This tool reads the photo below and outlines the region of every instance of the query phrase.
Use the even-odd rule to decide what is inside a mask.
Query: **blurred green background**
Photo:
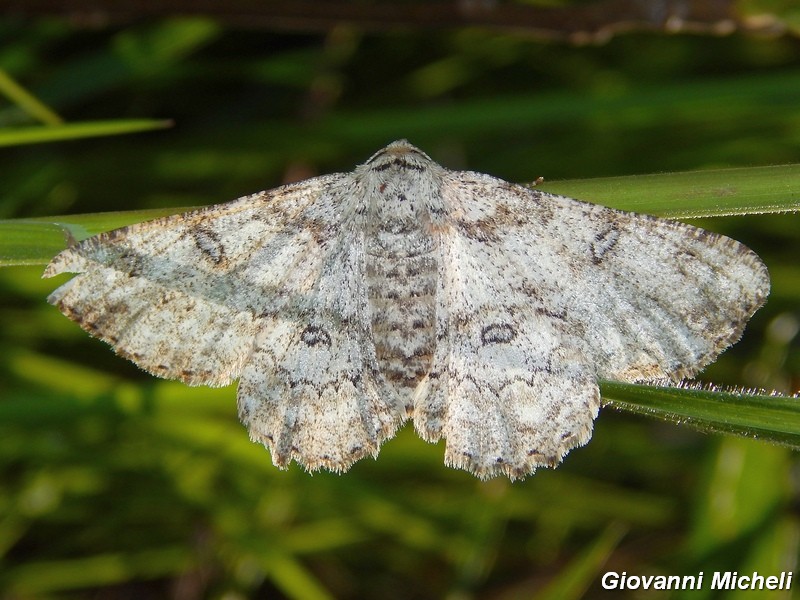
[[[275,470],[266,449],[251,443],[236,417],[235,389],[190,388],[148,376],[88,336],[44,300],[60,281],[40,280],[42,266],[0,268],[0,593],[2,598],[390,598],[662,598],[662,594],[604,591],[599,582],[604,572],[689,575],[720,570],[773,574],[796,569],[800,542],[797,454],[759,441],[698,433],[690,428],[603,409],[590,444],[571,453],[557,470],[542,470],[523,482],[481,481],[442,465],[443,445],[427,445],[407,426],[374,460],[361,461],[346,475]],[[0,218],[212,204],[311,175],[350,169],[391,140],[405,137],[448,167],[473,169],[521,182],[778,164],[800,162],[800,40],[790,31],[774,35],[739,32],[721,36],[632,31],[598,44],[582,45],[478,27],[441,29],[407,27],[377,31],[338,23],[314,32],[263,27],[234,27],[204,18],[152,19],[107,25],[50,18],[0,18],[0,69],[69,122],[124,119],[172,119],[174,127],[152,132],[2,148],[0,152]],[[697,223],[741,240],[762,256],[773,274],[773,293],[740,342],[702,375],[706,382],[795,393],[800,385],[800,217],[784,214],[708,219]],[[0,132],[39,122],[9,99],[0,99]],[[708,590],[684,594],[696,598],[724,597]],[[769,592],[771,599],[792,597],[790,592]]]

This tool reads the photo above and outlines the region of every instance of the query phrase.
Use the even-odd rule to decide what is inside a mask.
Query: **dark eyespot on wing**
[[[308,346],[314,346],[321,345],[329,348],[331,345],[331,338],[327,331],[321,327],[316,325],[308,325],[303,331],[301,335],[301,340]]]
[[[483,327],[481,331],[481,342],[484,346],[492,344],[501,344],[508,343],[516,337],[516,332],[510,324],[504,323],[495,323]]]

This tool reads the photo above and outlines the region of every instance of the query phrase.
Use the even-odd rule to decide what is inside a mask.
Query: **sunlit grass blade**
[[[173,125],[171,120],[137,119],[117,120],[70,123],[59,125],[0,129],[0,147],[28,144],[71,140],[90,137],[105,136],[141,132],[150,130],[167,128]]]
[[[545,182],[537,187],[549,192],[570,196],[620,209],[672,218],[693,218],[797,211],[800,207],[800,164],[715,170],[551,182]]]
[[[616,408],[690,426],[708,432],[724,432],[781,444],[800,449],[800,398],[756,393],[655,386],[604,381],[599,385],[606,405]]]
[[[59,125],[64,121],[58,114],[11,78],[5,70],[0,69],[0,92],[23,110],[29,115],[47,125]]]
[[[175,576],[191,566],[193,558],[186,547],[166,547],[124,554],[103,554],[59,560],[39,561],[32,561],[22,565],[7,569],[3,579],[6,589],[14,595],[33,597],[60,591],[117,584],[135,579],[142,579]]]
[[[626,531],[625,527],[618,523],[611,523],[593,543],[582,552],[554,578],[548,586],[533,597],[537,600],[576,599],[582,598],[592,583],[599,579],[601,570],[621,540]]]
[[[687,218],[800,211],[800,165],[783,166],[703,171],[566,181],[542,184],[541,189],[607,205],[622,209],[639,211],[660,216]],[[18,220],[0,220],[0,266],[45,264],[71,240],[79,241],[101,232],[170,214],[182,212],[189,208],[158,209],[37,218]]]
[[[272,581],[288,598],[310,600],[332,600],[333,595],[329,593],[313,574],[304,565],[291,555],[274,551],[260,554],[263,558],[265,564],[263,566]]]
[[[732,77],[706,77],[631,86],[623,93],[590,93],[576,94],[572,89],[548,92],[539,90],[517,94],[492,94],[460,101],[455,111],[453,105],[433,103],[421,106],[405,107],[384,106],[371,110],[340,111],[329,118],[315,131],[323,139],[363,140],[366,131],[374,139],[390,139],[400,132],[413,142],[431,135],[457,131],[463,136],[484,136],[489,132],[505,131],[509,133],[521,131],[532,125],[568,123],[573,122],[586,123],[588,115],[602,115],[602,120],[620,125],[627,124],[634,130],[646,119],[658,120],[668,115],[673,123],[709,123],[723,114],[728,118],[736,115],[749,116],[755,108],[765,123],[774,117],[794,114],[800,87],[800,71],[793,69],[768,72],[758,70]],[[543,140],[530,139],[532,144],[542,144]],[[771,111],[762,110],[767,102]]]
[[[19,266],[45,264],[57,253],[73,242],[82,240],[102,232],[167,215],[185,212],[189,208],[166,208],[158,209],[83,214],[58,217],[0,220],[0,266]]]

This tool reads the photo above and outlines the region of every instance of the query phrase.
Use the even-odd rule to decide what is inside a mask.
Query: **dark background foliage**
[[[382,598],[651,597],[643,593],[603,591],[599,579],[608,569],[636,574],[692,574],[722,570],[777,572],[796,569],[800,528],[795,512],[798,473],[793,452],[756,441],[697,433],[684,427],[604,410],[589,446],[572,452],[558,469],[542,471],[522,482],[482,481],[442,466],[443,446],[423,443],[408,427],[373,460],[361,461],[346,475],[275,470],[266,450],[250,443],[235,414],[235,389],[193,389],[147,376],[87,336],[43,301],[55,282],[40,280],[39,266],[0,270],[0,589],[5,598]],[[6,218],[216,203],[314,174],[349,169],[391,140],[406,137],[448,167],[474,169],[520,182],[800,162],[800,41],[791,31],[790,15],[770,14],[789,28],[757,28],[743,18],[715,36],[713,24],[672,35],[653,27],[591,37],[568,30],[544,32],[522,21],[516,30],[481,25],[479,16],[467,27],[440,27],[409,9],[395,24],[317,18],[307,21],[255,20],[172,15],[81,20],[48,11],[0,18],[0,67],[69,122],[143,117],[173,119],[174,127],[157,132],[1,149],[0,216]],[[751,216],[703,221],[702,225],[742,240],[764,257],[773,276],[774,294],[738,344],[703,375],[707,382],[796,392],[798,373],[799,225],[797,215]],[[16,106],[0,99],[0,128],[28,125],[32,119]],[[626,14],[610,12],[608,22],[624,25]]]

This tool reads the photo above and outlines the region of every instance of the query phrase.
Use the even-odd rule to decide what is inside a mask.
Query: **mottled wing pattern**
[[[468,470],[483,478],[504,474],[514,479],[531,473],[539,466],[555,466],[570,448],[588,441],[599,406],[599,392],[590,361],[583,353],[564,322],[554,317],[547,307],[513,291],[508,271],[482,243],[459,233],[443,238],[443,255],[458,255],[458,261],[442,263],[440,293],[437,298],[437,345],[430,374],[420,383],[415,399],[414,423],[421,436],[431,442],[445,436],[447,443],[445,459],[447,464]]]
[[[514,478],[533,472],[537,466],[553,466],[573,447],[587,442],[599,406],[598,377],[640,382],[667,377],[678,378],[698,371],[738,338],[747,320],[764,301],[770,287],[766,269],[754,253],[733,240],[683,224],[600,207],[510,184],[483,174],[457,172],[444,182],[442,195],[449,222],[441,231],[440,285],[437,294],[437,347],[431,372],[416,391],[414,421],[419,433],[428,440],[447,438],[446,462],[487,478],[502,473]]]
[[[542,235],[561,236],[565,249],[563,266],[571,275],[560,284],[569,299],[568,309],[576,331],[581,332],[586,354],[593,357],[599,378],[627,381],[679,380],[694,375],[716,359],[720,353],[740,339],[747,322],[765,302],[770,290],[769,272],[759,257],[744,245],[730,238],[679,222],[594,205],[559,196],[530,192],[537,202],[557,212],[558,218],[542,222]]]
[[[274,462],[283,466],[294,457],[311,469],[330,464],[318,446],[291,437],[317,436],[355,448],[359,439],[364,453],[373,451],[403,421],[393,396],[378,396],[377,370],[371,343],[365,335],[369,316],[345,311],[341,298],[362,304],[367,301],[358,256],[362,251],[358,236],[341,236],[347,228],[358,227],[356,209],[348,194],[350,181],[347,175],[331,175],[249,196],[229,203],[111,231],[81,242],[56,256],[45,271],[47,277],[68,271],[80,274],[50,294],[49,301],[93,335],[111,344],[117,352],[151,373],[195,385],[224,385],[241,376],[239,410],[253,437],[271,446]],[[278,369],[270,381],[254,372],[265,360],[302,367],[311,365],[331,380],[318,397],[297,384],[290,372]],[[340,417],[368,405],[377,412],[373,420],[360,430],[346,430],[317,413],[322,395]],[[278,402],[275,390],[290,391]],[[293,402],[308,403],[298,411]],[[339,385],[340,395],[330,393]]]
[[[239,414],[253,438],[269,447],[275,464],[282,467],[295,460],[309,469],[344,470],[363,456],[376,454],[382,441],[393,435],[410,409],[417,430],[428,441],[447,438],[446,462],[486,478],[503,473],[513,479],[558,463],[570,449],[587,441],[601,401],[596,380],[651,381],[693,375],[739,338],[746,322],[769,294],[767,269],[756,255],[734,240],[679,223],[605,208],[521,187],[478,173],[447,171],[404,140],[386,146],[352,173],[320,177],[209,208],[128,227],[90,238],[57,255],[44,274],[79,273],[52,293],[48,300],[88,331],[149,372],[191,384],[224,385],[239,377]]]
[[[311,231],[294,223],[314,207],[324,189],[339,180],[336,175],[249,196],[229,203],[129,226],[92,237],[63,251],[52,260],[43,274],[47,278],[63,272],[80,273],[51,294],[47,300],[93,335],[111,344],[117,352],[151,373],[193,384],[224,385],[238,377],[250,353],[264,311],[279,307],[309,289],[323,254]],[[265,264],[273,265],[263,273]]]
[[[385,382],[378,368],[369,318],[367,284],[364,274],[364,243],[362,231],[340,231],[340,240],[334,244],[321,267],[320,277],[307,297],[291,311],[272,315],[259,333],[252,358],[244,368],[239,387],[239,416],[248,425],[252,438],[269,446],[275,465],[284,467],[293,459],[312,471],[321,468],[337,471],[347,470],[354,462],[367,455],[375,456],[382,441],[394,435],[398,426],[405,420],[405,411],[398,396]]]

